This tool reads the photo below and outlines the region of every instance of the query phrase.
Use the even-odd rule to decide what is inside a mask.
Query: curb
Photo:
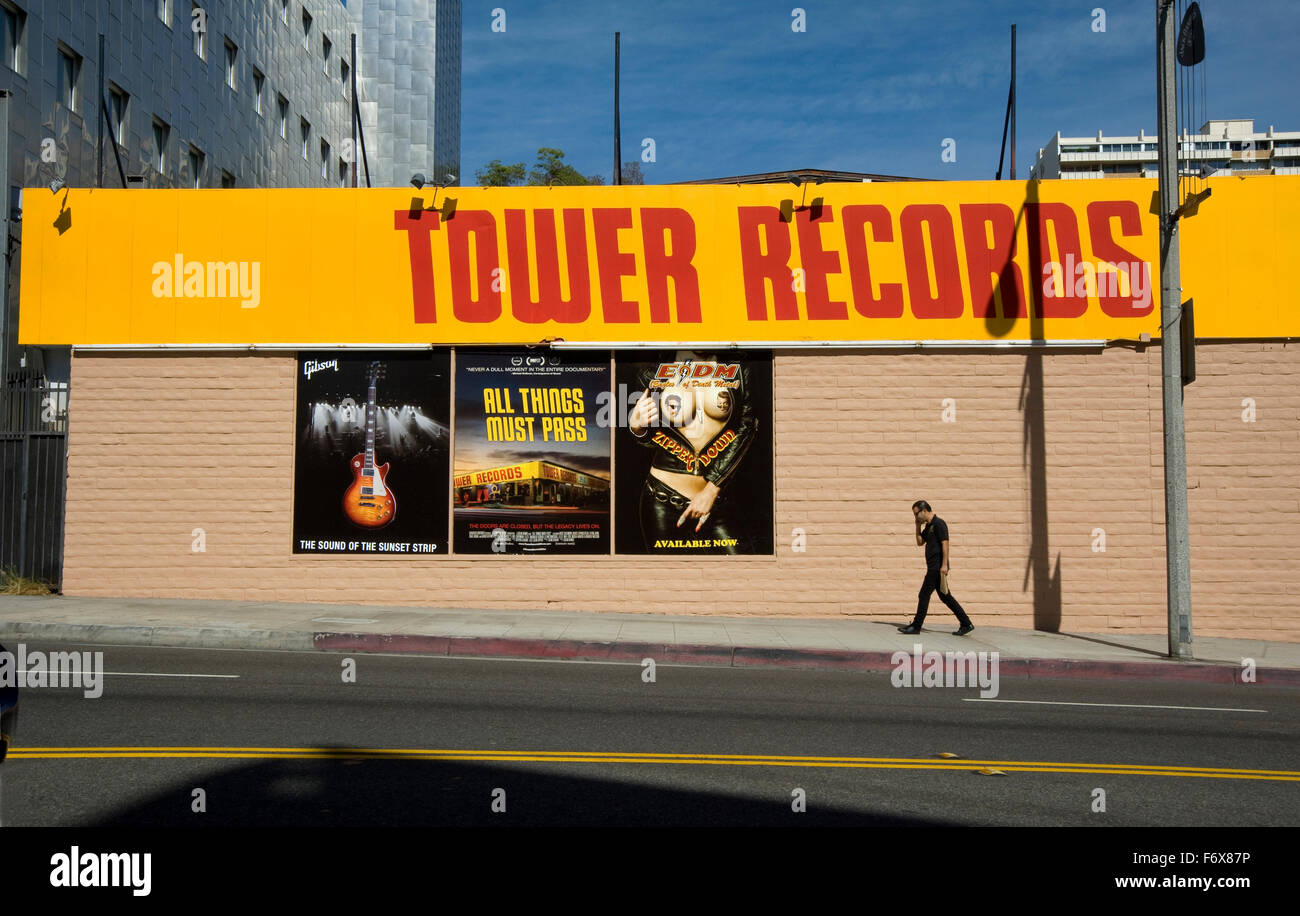
[[[657,663],[746,668],[778,667],[890,673],[898,666],[894,660],[900,652],[911,657],[907,650],[858,652],[849,650],[672,644],[645,642],[607,642],[555,639],[288,631],[232,627],[157,627],[0,621],[0,640],[34,639],[111,645],[301,651],[405,653],[468,658],[481,657],[638,663],[649,657]],[[1136,662],[1048,658],[999,658],[999,675],[1035,678],[1093,678],[1243,684],[1240,665],[1156,660]],[[1255,685],[1300,687],[1300,669],[1257,667]]]
[[[745,668],[774,667],[893,672],[896,654],[907,650],[858,652],[847,650],[691,645],[638,642],[607,643],[565,640],[329,633],[317,633],[314,647],[320,651],[405,652],[452,657],[484,657],[625,662],[639,663],[647,657],[658,662]],[[1129,662],[1041,658],[999,658],[999,674],[1035,678],[1096,678],[1244,684],[1238,665],[1171,661]],[[1257,668],[1255,685],[1300,687],[1300,669]]]
[[[307,652],[313,648],[313,633],[232,627],[151,627],[147,626],[47,623],[27,623],[12,621],[0,621],[0,640],[34,639],[112,645],[238,649],[276,649]]]

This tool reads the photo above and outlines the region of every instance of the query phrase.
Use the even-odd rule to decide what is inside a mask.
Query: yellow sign
[[[454,487],[475,486],[540,479],[547,479],[560,482],[604,489],[608,488],[608,480],[587,475],[546,461],[536,460],[514,465],[492,468],[454,476]]]
[[[1158,218],[1152,213],[1153,180],[928,182],[803,185],[443,189],[436,195],[397,189],[163,190],[27,190],[25,203],[19,340],[23,344],[272,346],[516,344],[558,339],[586,343],[740,343],[1130,339],[1159,332]],[[1282,273],[1300,244],[1300,176],[1212,179],[1213,196],[1181,223],[1183,296],[1197,299],[1197,336],[1294,336],[1300,329]]]

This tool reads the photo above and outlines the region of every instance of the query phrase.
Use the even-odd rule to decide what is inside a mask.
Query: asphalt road
[[[640,665],[304,653],[27,644],[27,649],[104,651],[103,696],[91,700],[75,687],[25,689],[11,758],[0,768],[0,815],[7,826],[186,825],[908,825],[1244,826],[1300,825],[1300,690],[1247,686],[1002,678],[996,702],[979,698],[979,689],[893,687],[888,675],[810,670],[762,670],[658,665],[649,684]],[[355,682],[344,682],[345,657],[355,662]],[[983,763],[1008,775],[979,775]]]

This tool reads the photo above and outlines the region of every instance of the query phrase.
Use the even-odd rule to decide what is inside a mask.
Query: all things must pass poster
[[[297,432],[294,491],[293,552],[398,556],[447,553],[450,395],[450,351],[438,350],[418,353],[340,353],[336,351],[299,354],[297,373]]]
[[[608,554],[610,547],[611,436],[608,424],[596,420],[610,396],[609,357],[526,350],[458,349],[456,354],[455,453],[453,484],[453,535],[456,554]]]

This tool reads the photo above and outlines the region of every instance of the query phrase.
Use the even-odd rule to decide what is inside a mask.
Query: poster
[[[335,351],[299,354],[297,377],[297,435],[292,552],[315,554],[421,555],[447,553],[449,453],[450,353],[436,350],[416,353],[342,353]]]
[[[610,545],[610,479],[611,442],[609,425],[597,423],[598,410],[609,399],[610,377],[608,357],[529,350],[456,350],[455,450],[453,532],[456,554],[608,554]]]
[[[621,354],[616,360],[615,404],[620,405],[616,437],[616,551],[621,554],[770,555],[774,552],[773,529],[772,397],[771,353],[748,351],[667,351],[657,354]]]

